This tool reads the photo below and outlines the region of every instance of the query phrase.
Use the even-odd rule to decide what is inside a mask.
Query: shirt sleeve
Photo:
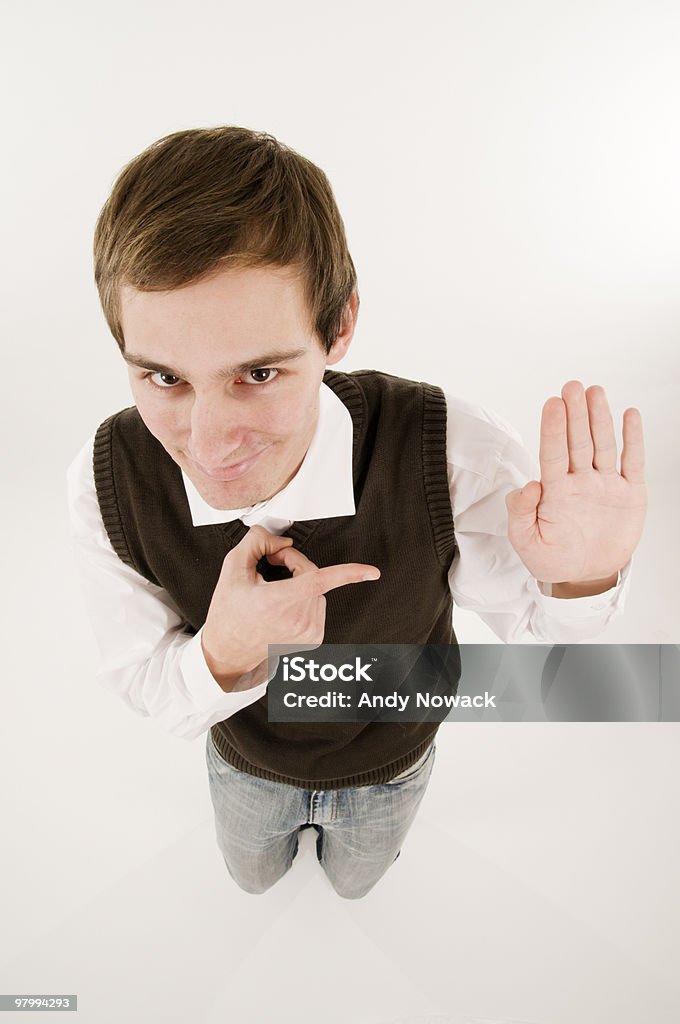
[[[572,643],[595,638],[623,611],[629,584],[632,560],[620,571],[617,585],[599,595],[569,599],[553,598],[551,584],[541,584],[530,574],[509,542],[505,496],[531,479],[541,479],[538,465],[530,456],[514,428],[488,410],[447,394],[447,466],[455,533],[459,549],[449,570],[449,582],[454,603],[464,609],[474,611],[504,643]]]
[[[257,700],[266,692],[269,679],[249,689],[225,693],[209,671],[201,646],[202,629],[194,635],[186,632],[187,624],[166,591],[148,581],[120,559],[111,545],[102,520],[95,488],[92,464],[93,435],[67,468],[68,509],[74,557],[81,591],[100,657],[96,679],[136,713],[156,719],[165,730],[187,739],[192,739]]]

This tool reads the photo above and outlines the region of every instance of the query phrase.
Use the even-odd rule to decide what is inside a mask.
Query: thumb
[[[540,482],[533,480],[525,484],[522,488],[509,492],[505,498],[508,514],[515,518],[526,519],[533,523],[536,516],[536,511],[541,495],[541,487]]]
[[[249,576],[256,575],[256,567],[262,556],[272,554],[292,545],[294,540],[290,537],[281,536],[270,533],[263,527],[257,525],[252,527],[239,543],[227,555],[225,561],[229,560],[231,567]]]

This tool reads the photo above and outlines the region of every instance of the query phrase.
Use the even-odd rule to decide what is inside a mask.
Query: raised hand
[[[611,579],[629,560],[641,537],[647,506],[647,493],[644,477],[644,444],[641,415],[636,408],[628,408],[623,415],[621,466],[617,472],[617,449],[612,416],[604,389],[596,384],[584,391],[581,381],[571,380],[563,386],[561,398],[551,397],[545,403],[542,411],[539,458],[541,481],[533,480],[506,496],[509,539],[522,561],[537,580],[548,582],[591,583]]]
[[[325,594],[333,588],[380,578],[379,568],[368,564],[348,563],[319,568],[292,545],[292,538],[271,534],[261,526],[254,526],[225,558],[201,635],[201,646],[209,669],[222,688],[229,691],[251,688],[266,679],[268,645],[293,645],[293,649],[314,648],[323,643],[326,609]],[[273,565],[287,566],[293,577],[266,583],[255,567],[264,554]]]

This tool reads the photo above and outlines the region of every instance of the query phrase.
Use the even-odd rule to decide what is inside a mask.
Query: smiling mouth
[[[207,471],[199,464],[191,460],[204,477],[220,482],[225,482],[236,479],[246,473],[257,460],[270,446],[269,446],[248,457],[219,470],[213,471]]]

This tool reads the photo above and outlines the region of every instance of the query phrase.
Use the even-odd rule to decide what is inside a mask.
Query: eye
[[[169,390],[177,386],[177,384],[182,382],[180,378],[168,373],[160,372],[153,372],[149,371],[143,375],[143,379],[147,380],[155,387],[162,390]],[[161,385],[152,379],[155,377],[159,377],[163,382]]]
[[[274,380],[279,374],[279,370],[272,368],[255,368],[242,377],[243,383],[250,384],[265,384]]]

